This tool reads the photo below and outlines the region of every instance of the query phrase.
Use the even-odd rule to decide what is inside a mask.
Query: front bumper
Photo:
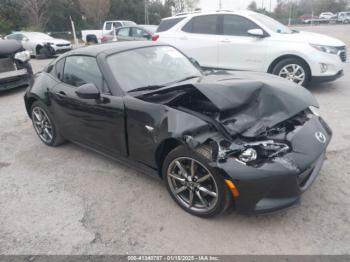
[[[293,150],[281,157],[277,157],[258,167],[254,167],[243,164],[234,159],[229,159],[223,163],[219,163],[219,168],[225,172],[224,176],[230,178],[234,183],[239,191],[239,195],[235,200],[235,207],[238,212],[247,213],[267,213],[272,212],[289,207],[299,202],[301,194],[306,191],[317,177],[324,161],[326,149],[331,139],[332,133],[330,129],[321,118],[315,116],[303,126],[289,134],[287,138],[291,143]],[[315,135],[318,132],[322,132],[326,138],[326,143],[319,142]]]
[[[343,61],[340,54],[329,54],[318,51],[312,48],[308,54],[307,60],[310,67],[312,76],[311,81],[316,82],[328,82],[336,80],[344,75],[344,68],[347,60]],[[327,67],[325,71],[322,70],[323,66]]]
[[[72,46],[70,44],[69,46],[65,46],[61,47],[55,46],[53,47],[54,55],[58,54],[62,54],[64,53],[72,50]]]
[[[20,70],[16,70],[8,72],[0,73],[0,91],[3,91],[8,90],[22,86],[29,85],[31,80],[31,76],[28,72],[27,69],[22,69]]]
[[[312,82],[318,83],[327,82],[331,82],[336,80],[342,77],[343,75],[344,77],[344,71],[342,70],[340,70],[337,74],[328,76],[313,76],[312,78]]]

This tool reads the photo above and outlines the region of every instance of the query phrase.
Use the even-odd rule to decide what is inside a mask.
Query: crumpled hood
[[[0,40],[0,55],[8,55],[13,54],[17,52],[22,50],[23,48],[21,43],[15,40]]]
[[[185,110],[188,112],[195,112],[197,116],[202,114],[204,120],[208,120],[208,116],[213,121],[219,122],[232,137],[238,134],[247,137],[253,137],[259,135],[267,129],[272,127],[286,120],[291,118],[311,106],[318,107],[318,103],[312,94],[306,89],[279,77],[263,73],[237,71],[229,73],[210,75],[204,77],[197,82],[189,81],[159,90],[153,91],[138,98],[155,103],[161,103],[180,110]]]
[[[245,72],[240,71],[225,75],[213,75],[205,77],[198,83],[192,84],[203,94],[222,112],[224,117],[221,121],[232,136],[239,133],[248,137],[256,136],[263,131],[296,115],[311,106],[319,107],[318,103],[312,94],[303,87],[298,86],[282,78],[263,73]]]

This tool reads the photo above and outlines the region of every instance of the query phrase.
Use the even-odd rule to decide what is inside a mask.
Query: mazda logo
[[[316,132],[315,135],[316,139],[321,143],[323,144],[326,143],[326,139],[327,140],[325,135],[321,132]]]

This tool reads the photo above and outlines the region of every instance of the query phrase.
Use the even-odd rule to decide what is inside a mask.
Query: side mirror
[[[201,67],[198,61],[195,59],[191,57],[189,59],[193,65],[200,69],[201,69]]]
[[[83,99],[99,99],[100,97],[100,92],[96,86],[92,83],[87,83],[77,88],[77,90],[75,91],[78,96]]]
[[[257,29],[259,28],[255,29],[248,30],[248,34],[252,36],[261,38],[265,37],[265,34],[263,30],[261,29]]]

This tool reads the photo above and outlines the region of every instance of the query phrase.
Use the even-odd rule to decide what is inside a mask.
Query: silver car
[[[154,25],[138,25],[136,26],[129,26],[116,28],[113,32],[113,30],[109,33],[103,36],[101,40],[102,43],[105,43],[117,41],[138,41],[151,40],[152,35],[156,32],[158,26]]]
[[[68,40],[54,38],[46,34],[39,32],[17,32],[4,37],[7,39],[12,40],[16,40],[20,42],[24,48],[30,52],[31,56],[46,58],[69,51],[73,48],[71,44]]]

